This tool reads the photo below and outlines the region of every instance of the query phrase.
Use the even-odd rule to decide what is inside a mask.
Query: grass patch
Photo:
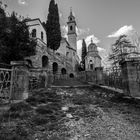
[[[32,110],[31,106],[25,102],[19,102],[21,103],[17,103],[11,104],[11,105],[9,109],[10,110],[8,110],[4,113],[2,117],[5,117],[3,118],[7,120],[9,118],[13,118],[11,119],[18,118],[23,118],[29,115],[28,114],[27,112]]]

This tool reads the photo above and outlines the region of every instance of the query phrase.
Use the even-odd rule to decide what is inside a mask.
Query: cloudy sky
[[[137,31],[138,35],[140,32],[140,21],[139,17],[140,11],[140,0],[56,0],[57,4],[58,3],[60,15],[60,20],[62,28],[65,29],[67,28],[66,24],[68,15],[69,15],[70,7],[72,7],[74,14],[75,14],[77,23],[78,41],[79,49],[80,47],[80,39],[85,38],[88,43],[91,37],[95,38],[95,43],[99,43],[97,44],[101,47],[100,50],[102,51],[107,50],[104,52],[100,52],[103,54],[108,53],[110,46],[118,36],[125,33],[125,34],[129,34],[131,32],[135,33]],[[4,3],[7,3],[8,7],[7,11],[15,11],[26,17],[36,18],[38,17],[43,21],[45,21],[48,13],[48,8],[50,0],[3,0]],[[64,35],[65,31],[63,31]]]

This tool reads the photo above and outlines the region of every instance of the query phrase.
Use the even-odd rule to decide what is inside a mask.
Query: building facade
[[[101,66],[101,57],[99,55],[98,48],[97,50],[97,45],[93,43],[93,42],[91,38],[91,43],[89,44],[87,54],[85,58],[85,70],[88,71],[93,71],[97,68],[100,68]]]
[[[75,18],[72,13],[72,11],[70,11],[70,15],[69,15],[67,24],[68,26],[68,41],[66,38],[62,37],[59,49],[54,53],[50,48],[47,48],[47,40],[46,31],[42,24],[42,23],[39,18],[35,19],[30,19],[26,21],[26,23],[29,28],[30,35],[31,37],[36,39],[37,41],[36,51],[36,55],[26,58],[24,59],[27,61],[35,68],[42,68],[55,74],[71,74],[75,75],[77,70],[76,67],[77,66],[79,62],[79,58],[77,54],[77,42],[76,27],[76,23]]]

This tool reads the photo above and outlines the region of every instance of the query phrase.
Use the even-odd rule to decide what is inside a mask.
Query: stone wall
[[[123,76],[124,92],[125,94],[133,97],[140,97],[140,59],[128,59],[126,60],[122,62],[121,61],[122,71]]]

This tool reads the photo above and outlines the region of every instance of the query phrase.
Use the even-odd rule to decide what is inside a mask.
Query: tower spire
[[[93,43],[93,39],[91,37],[91,43]]]
[[[70,16],[74,15],[72,13],[72,7],[70,7]]]

